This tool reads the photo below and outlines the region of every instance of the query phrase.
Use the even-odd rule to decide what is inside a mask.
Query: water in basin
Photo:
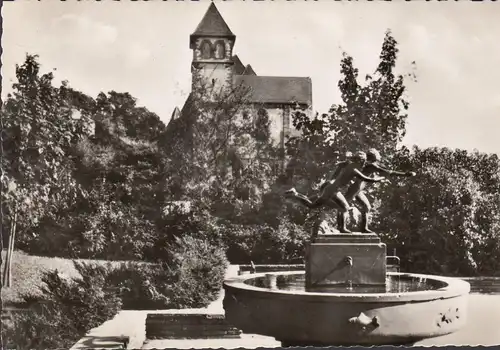
[[[245,283],[256,287],[277,290],[304,292],[327,293],[401,293],[436,290],[446,287],[447,283],[431,279],[421,278],[416,276],[402,275],[388,275],[386,281],[385,285],[377,286],[361,286],[351,285],[347,282],[344,284],[324,286],[317,286],[306,289],[305,275],[303,273],[287,275],[271,274],[265,277],[258,277],[246,280]]]

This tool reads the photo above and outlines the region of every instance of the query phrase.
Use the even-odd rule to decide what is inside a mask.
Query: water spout
[[[353,286],[352,279],[353,281],[352,274],[353,260],[351,256],[347,256],[344,258],[344,262],[346,263],[348,269],[347,272],[346,284],[348,290],[352,290]]]

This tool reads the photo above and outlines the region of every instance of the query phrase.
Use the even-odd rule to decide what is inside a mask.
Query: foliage
[[[206,307],[211,302],[217,299],[219,293],[225,276],[226,269],[228,265],[224,249],[219,245],[212,244],[204,239],[195,238],[188,236],[180,237],[172,248],[173,254],[173,261],[171,270],[173,274],[173,282],[170,286],[170,293],[173,303],[179,308],[195,308]]]
[[[165,126],[154,113],[136,105],[136,100],[127,93],[100,93],[96,100],[70,88],[65,81],[58,89],[52,85],[53,75],[49,73],[41,75],[37,56],[28,55],[24,64],[16,68],[17,81],[2,110],[2,120],[4,125],[5,153],[2,159],[3,208],[9,218],[2,223],[13,232],[19,231],[16,245],[28,252],[52,256],[127,259],[141,259],[151,240],[151,234],[161,216],[161,208],[165,195],[163,156],[156,143],[165,130]]]
[[[168,156],[168,181],[172,199],[179,200],[186,199],[199,202],[217,216],[235,216],[252,209],[260,204],[261,189],[265,188],[272,175],[272,169],[268,162],[275,157],[269,130],[270,125],[267,112],[247,103],[247,90],[240,86],[216,90],[210,89],[203,78],[198,78],[195,72],[193,89],[182,112],[182,117],[171,122],[164,137],[163,149]]]
[[[28,295],[23,298],[30,304],[30,312],[15,314],[12,327],[6,330],[6,339],[8,343],[13,343],[22,348],[32,349],[63,348],[69,348],[92,328],[96,327],[112,317],[120,310],[121,302],[115,291],[107,289],[105,281],[106,268],[95,265],[90,265],[75,263],[75,267],[82,277],[78,278],[68,278],[61,276],[57,270],[44,273],[43,279],[44,285],[42,289],[43,294],[42,299]],[[48,323],[52,327],[47,327]]]
[[[389,244],[396,248],[405,269],[417,272],[467,276],[479,274],[493,274],[498,268],[498,264],[484,254],[485,250],[493,253],[499,242],[498,231],[500,223],[499,199],[497,194],[490,194],[483,192],[476,176],[468,169],[458,163],[448,159],[448,165],[438,160],[440,151],[436,150],[437,156],[426,158],[427,165],[420,167],[418,178],[401,178],[396,185],[384,185],[379,193],[381,204],[376,220],[378,232],[387,232],[385,238]],[[415,154],[408,162],[414,164],[419,163],[423,158],[421,154]],[[453,170],[449,169],[450,164],[460,167]],[[435,161],[433,165],[428,164],[433,157]],[[431,150],[427,150],[428,154],[432,154]]]
[[[61,258],[29,255],[16,249],[14,252],[12,268],[13,278],[13,283],[11,287],[2,290],[2,298],[4,305],[24,307],[22,304],[24,299],[21,296],[26,295],[39,296],[43,294],[41,290],[44,284],[42,277],[49,271],[58,270],[60,274],[73,278],[80,278],[79,272],[75,269],[73,260]],[[120,261],[92,260],[79,259],[75,261],[90,264],[98,264],[105,267],[110,263],[115,269],[126,262]],[[5,250],[2,255],[6,254]]]
[[[152,309],[164,309],[172,306],[172,302],[168,295],[168,290],[172,274],[167,265],[126,263],[117,268],[108,271],[106,278],[107,284],[115,287],[119,292],[120,297],[123,304],[123,309],[133,309],[137,310]]]
[[[500,192],[500,160],[496,154],[487,154],[477,151],[469,152],[465,150],[457,149],[453,150],[445,147],[440,148],[436,147],[432,147],[424,149],[414,146],[411,150],[404,147],[397,153],[393,161],[398,167],[402,167],[408,169],[417,169],[438,165],[447,169],[452,172],[458,172],[462,170],[468,171],[477,182],[481,190],[489,194],[495,194]]]
[[[91,124],[89,114],[70,105],[75,92],[64,82],[58,89],[52,86],[53,73],[39,75],[39,64],[36,56],[28,55],[24,64],[16,67],[17,82],[13,84],[14,92],[7,99],[1,111],[4,129],[4,153],[2,159],[2,180],[3,185],[2,200],[7,218],[7,222],[14,236],[16,229],[22,235],[26,235],[45,215],[49,215],[54,207],[67,207],[80,193],[81,189],[74,179],[70,153],[71,147],[83,137],[90,133]]]
[[[204,239],[184,235],[169,243],[164,260],[155,264],[125,264],[116,269],[110,270],[107,276],[107,283],[117,288],[123,301],[123,307],[127,309],[197,308],[206,306],[217,298],[221,288],[227,266],[225,251],[221,245]]]
[[[227,254],[229,261],[233,264],[247,264],[252,261],[256,264],[279,263],[303,263],[305,245],[309,238],[309,234],[304,229],[302,225],[298,225],[292,222],[288,218],[280,217],[278,227],[273,227],[267,224],[228,224],[225,229],[225,234],[227,247]]]
[[[384,39],[380,56],[380,61],[373,76],[367,74],[364,86],[358,82],[358,69],[354,67],[353,58],[345,53],[341,61],[341,79],[338,84],[341,93],[342,103],[337,105],[333,104],[328,112],[311,119],[301,110],[295,111],[293,122],[295,127],[301,131],[301,135],[290,139],[289,144],[290,154],[293,158],[289,167],[289,179],[303,187],[320,180],[327,171],[331,170],[332,164],[347,151],[354,152],[371,148],[376,148],[389,158],[393,155],[405,134],[406,114],[409,104],[405,97],[404,75],[396,75],[394,71],[398,54],[397,42],[388,30]]]
[[[145,258],[150,261],[171,263],[173,258],[172,250],[172,246],[176,244],[177,240],[187,235],[194,238],[205,240],[211,244],[216,245],[221,245],[223,233],[219,224],[219,220],[209,213],[208,210],[194,203],[187,211],[179,207],[174,207],[169,212],[165,212],[162,218],[158,223],[157,229],[154,233],[152,240],[153,244],[145,252]]]

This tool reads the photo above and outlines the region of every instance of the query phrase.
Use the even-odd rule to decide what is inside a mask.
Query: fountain
[[[411,345],[420,340],[441,336],[455,332],[465,325],[467,317],[467,304],[470,285],[463,280],[445,277],[395,272],[387,272],[386,261],[386,246],[375,233],[315,233],[306,248],[305,271],[272,272],[244,275],[224,281],[225,298],[223,302],[226,320],[245,333],[256,334],[273,337],[285,346],[407,345]]]

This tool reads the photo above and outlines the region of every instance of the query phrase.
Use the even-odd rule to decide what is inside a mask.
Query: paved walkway
[[[466,346],[489,346],[500,345],[500,310],[500,295],[469,294],[469,303],[467,323],[466,327],[460,331],[449,335],[437,338],[425,340],[415,344],[425,346],[443,346],[447,345]]]
[[[129,341],[126,348],[131,349],[150,348],[155,347],[159,348],[170,347],[180,348],[187,347],[187,348],[196,347],[198,343],[204,344],[205,349],[210,343],[215,347],[221,347],[217,344],[223,343],[222,347],[240,347],[245,345],[239,345],[242,341],[250,347],[253,344],[262,344],[255,347],[264,346],[271,347],[270,340],[279,345],[273,338],[259,336],[245,335],[244,339],[198,340],[151,340],[146,342],[146,332],[145,325],[147,315],[154,313],[177,314],[195,313],[214,314],[223,314],[224,310],[222,304],[224,294],[222,289],[218,299],[205,308],[195,309],[175,309],[153,310],[122,310],[112,319],[93,329],[84,337],[79,340],[70,350],[77,350],[93,348],[110,349],[116,349],[125,348],[124,344],[124,339],[128,337]],[[238,275],[238,266],[230,265],[226,274],[227,279]],[[150,345],[160,343],[165,345]]]

